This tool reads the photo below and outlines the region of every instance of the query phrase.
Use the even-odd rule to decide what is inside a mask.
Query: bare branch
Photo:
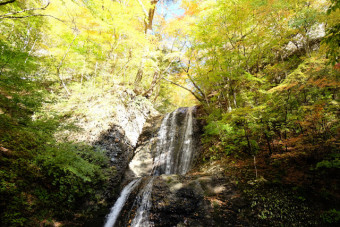
[[[206,97],[205,93],[203,92],[201,88],[197,85],[192,77],[188,72],[187,75],[189,79],[197,90],[205,97]]]
[[[50,17],[64,23],[65,21],[62,20],[58,18],[51,15],[37,14],[30,14],[32,15],[20,16],[11,16],[1,17],[0,15],[0,20],[3,19],[19,19],[31,17],[36,17],[34,16],[41,17]]]
[[[189,60],[188,67],[185,69],[181,63],[180,66],[182,69],[186,74],[189,79],[194,86],[205,99],[207,99],[207,96],[206,95],[202,90],[196,83],[192,77],[189,73],[191,60]]]
[[[122,70],[126,68],[126,67],[129,63],[131,60],[130,56],[127,61],[124,65],[125,66],[122,66],[120,70],[115,74],[118,75],[119,75],[119,74]]]
[[[153,91],[154,88],[163,78],[167,76],[167,74],[164,74],[164,75],[156,80],[146,92],[144,92],[143,96],[145,96],[149,93]],[[175,60],[174,58],[169,64],[163,71],[158,74],[161,75],[167,71]]]
[[[51,15],[39,14],[22,15],[16,16],[12,16],[15,15],[20,14],[33,11],[40,10],[44,10],[50,5],[50,1],[48,1],[45,6],[44,6],[40,8],[30,8],[24,9],[20,11],[11,12],[4,14],[0,15],[0,20],[3,19],[19,19],[31,17],[37,16],[40,17],[50,17],[62,22],[64,22],[64,21],[58,18]],[[6,2],[0,3],[0,5],[9,4],[17,0],[11,0]]]
[[[148,13],[147,10],[146,10],[144,5],[141,0],[138,0],[139,3],[143,10],[143,12],[144,12],[146,17],[148,17]]]

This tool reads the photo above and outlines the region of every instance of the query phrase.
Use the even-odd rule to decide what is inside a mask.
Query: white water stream
[[[141,178],[131,181],[127,186],[125,186],[116,202],[112,208],[108,216],[105,224],[104,227],[113,227],[122,209],[132,190],[137,186],[138,186],[141,181]]]
[[[193,115],[192,117],[193,109],[195,107],[189,107],[187,113],[185,123],[186,124],[184,138],[182,150],[183,151],[178,153],[181,155],[179,166],[177,169],[178,173],[183,175],[187,173],[190,167],[192,161],[193,155]]]
[[[143,189],[142,194],[142,200],[136,212],[136,215],[132,222],[131,227],[152,227],[153,225],[153,223],[149,221],[149,211],[152,205],[151,201],[151,197],[153,182],[154,178],[152,177],[148,183]]]

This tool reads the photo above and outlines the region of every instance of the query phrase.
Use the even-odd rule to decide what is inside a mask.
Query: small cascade
[[[131,226],[134,227],[152,227],[153,225],[149,220],[149,211],[152,205],[151,201],[151,197],[153,182],[154,178],[152,177],[146,186],[143,188],[141,196],[141,201],[136,213],[136,215],[132,222]]]
[[[191,165],[194,153],[193,138],[193,115],[194,107],[190,107],[188,108],[180,108],[171,113],[168,113],[164,118],[158,132],[157,142],[155,156],[153,160],[153,168],[149,182],[141,189],[136,199],[137,208],[135,216],[131,223],[131,227],[152,227],[153,223],[149,219],[149,212],[152,206],[151,199],[154,178],[162,174],[179,174],[183,175],[187,173]],[[113,226],[130,193],[143,178],[141,178],[131,182],[125,187],[116,203],[112,209],[105,225],[105,227]]]
[[[136,179],[132,181],[126,186],[125,186],[116,202],[112,208],[108,216],[105,224],[104,227],[113,227],[124,205],[130,194],[136,186],[138,186],[141,181],[141,179]]]

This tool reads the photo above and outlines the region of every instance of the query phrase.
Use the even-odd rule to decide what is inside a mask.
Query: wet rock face
[[[153,207],[151,213],[151,219],[155,226],[165,227],[168,226],[176,226],[181,223],[184,224],[192,224],[197,222],[195,226],[201,226],[200,222],[205,218],[203,214],[207,213],[206,208],[205,210],[206,205],[203,199],[203,195],[197,185],[189,183],[175,175],[171,176],[162,176],[157,179],[154,183],[152,198]]]
[[[108,198],[115,197],[119,192],[119,186],[130,161],[132,159],[138,138],[142,132],[143,127],[147,119],[152,117],[159,116],[159,113],[155,110],[150,102],[143,97],[137,96],[131,91],[127,90],[123,91],[118,91],[119,100],[114,105],[115,112],[111,117],[111,121],[109,129],[102,132],[98,138],[93,144],[100,149],[105,151],[110,160],[110,165],[116,170],[116,174],[112,176],[110,180],[111,184],[107,196]]]
[[[137,148],[135,149],[134,156],[129,165],[125,173],[125,181],[127,182],[136,177],[149,176],[152,170],[153,166],[153,160],[157,143],[158,132],[164,116],[159,115],[148,119],[144,126],[143,130],[140,136],[137,144]]]
[[[240,192],[235,185],[226,178],[222,178],[215,176],[196,176],[162,175],[154,181],[152,196],[152,208],[150,217],[155,227],[182,226],[190,226],[194,227],[207,226],[248,226],[241,217],[240,212],[246,205],[245,200],[240,196]]]
[[[107,155],[110,159],[110,164],[115,167],[116,173],[111,179],[111,186],[114,188],[118,186],[124,173],[127,166],[133,155],[133,147],[129,140],[125,135],[124,131],[121,127],[117,126],[113,126],[108,132],[101,136],[99,140],[95,145],[102,149],[106,150]]]

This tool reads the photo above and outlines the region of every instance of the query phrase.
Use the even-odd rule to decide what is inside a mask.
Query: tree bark
[[[146,10],[144,5],[141,0],[138,0],[138,2],[141,6],[145,14],[146,18],[144,22],[145,26],[145,34],[147,34],[147,30],[152,30],[153,19],[155,11],[156,4],[157,4],[159,0],[152,0],[151,2],[152,6],[153,7],[149,9],[149,11]]]
[[[147,32],[147,30],[152,30],[153,20],[154,15],[155,11],[156,3],[157,5],[158,0],[153,0],[152,2],[152,6],[155,6],[151,8],[150,7],[148,15],[148,19],[147,23],[145,27],[145,35]]]

